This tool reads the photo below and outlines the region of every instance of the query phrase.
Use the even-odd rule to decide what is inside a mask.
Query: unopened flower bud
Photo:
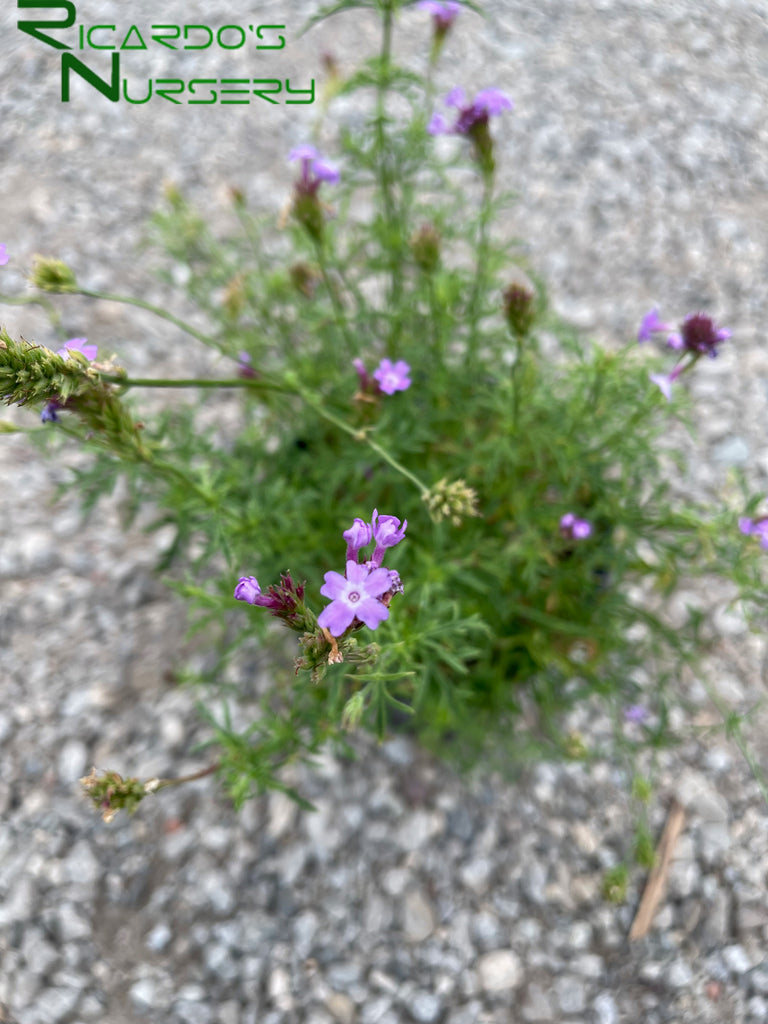
[[[291,281],[294,287],[303,295],[307,298],[312,298],[319,282],[320,276],[315,268],[305,261],[300,260],[292,264],[289,269]]]
[[[505,317],[512,333],[519,339],[527,336],[535,317],[535,295],[529,288],[519,283],[512,283],[503,291],[503,301]]]
[[[423,224],[411,238],[410,242],[412,254],[417,265],[424,273],[430,274],[434,272],[438,265],[440,256],[440,234],[432,224]]]
[[[77,286],[74,272],[62,260],[37,256],[34,261],[30,277],[31,284],[41,290],[56,293],[73,292]]]

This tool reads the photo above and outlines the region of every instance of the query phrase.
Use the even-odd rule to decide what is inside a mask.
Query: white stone
[[[499,992],[516,988],[523,979],[523,970],[521,961],[514,951],[507,949],[499,949],[485,954],[478,958],[477,965],[477,970],[481,987],[485,992]]]

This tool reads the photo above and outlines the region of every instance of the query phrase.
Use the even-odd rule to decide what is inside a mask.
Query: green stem
[[[343,305],[336,290],[333,286],[328,271],[328,266],[322,241],[316,241],[316,256],[326,290],[332,303],[336,325],[345,342],[349,356],[354,356],[356,349],[356,344],[349,332]]]
[[[169,322],[196,339],[210,346],[216,346],[213,338],[198,330],[191,325],[160,307],[141,299],[133,297],[87,289],[77,288],[66,294],[78,294],[86,297],[130,305],[144,309]]]
[[[214,379],[181,379],[127,378],[115,375],[101,374],[101,379],[126,389],[134,387],[163,388],[201,388],[205,389],[220,388],[243,388],[291,394],[297,394],[295,389],[287,386],[266,381],[256,378]]]
[[[476,272],[473,286],[467,309],[467,316],[470,326],[470,338],[467,350],[467,357],[471,358],[474,354],[477,341],[480,298],[482,293],[486,272],[489,250],[489,234],[488,230],[491,218],[493,190],[494,183],[492,173],[485,173],[484,178],[483,194],[481,203]]]
[[[189,774],[185,776],[169,779],[161,779],[158,784],[154,787],[153,792],[157,792],[161,789],[166,788],[188,782],[195,781],[215,773],[221,766],[218,761],[208,767],[197,772]]]
[[[383,7],[382,42],[380,56],[380,67],[377,85],[376,106],[376,141],[379,187],[385,214],[390,277],[389,307],[398,310],[402,286],[402,263],[399,251],[400,231],[395,201],[392,190],[393,182],[390,161],[391,155],[387,140],[385,128],[386,118],[386,99],[389,83],[391,64],[392,38],[394,14],[392,0],[384,0]],[[393,340],[390,335],[390,350]],[[399,244],[394,244],[396,238]],[[389,356],[394,354],[391,350]]]

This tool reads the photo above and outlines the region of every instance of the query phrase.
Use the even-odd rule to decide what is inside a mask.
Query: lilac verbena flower
[[[343,537],[347,543],[347,548],[345,561],[358,561],[358,556],[360,549],[368,545],[373,538],[373,526],[359,518],[355,518],[352,526],[343,533]]]
[[[289,161],[300,160],[302,165],[301,177],[295,185],[297,192],[314,196],[322,182],[336,183],[340,182],[340,174],[336,167],[324,159],[314,147],[308,144],[303,144],[293,149],[288,156]]]
[[[467,103],[464,91],[459,87],[455,87],[444,98],[445,105],[457,109],[458,114],[455,122],[451,128],[440,114],[433,115],[427,129],[430,134],[443,134],[448,133],[469,136],[478,128],[487,125],[490,116],[498,115],[513,108],[513,103],[504,93],[494,87],[479,91],[472,103]]]
[[[718,344],[732,336],[732,332],[726,328],[718,328],[712,318],[702,313],[691,313],[686,316],[679,331],[673,331],[671,325],[661,320],[656,307],[643,317],[637,336],[640,343],[650,340],[653,334],[667,333],[667,345],[678,351],[690,352],[697,356],[706,354],[712,357],[716,356]]]
[[[741,516],[738,521],[739,529],[744,535],[753,535],[759,537],[762,549],[768,550],[768,516],[755,520]]]
[[[648,717],[647,709],[641,705],[629,705],[624,710],[624,717],[628,722],[641,723]]]
[[[401,526],[399,518],[388,515],[380,516],[375,508],[372,519],[372,526],[373,538],[376,544],[370,564],[378,568],[381,564],[385,550],[396,545],[404,539],[407,523],[406,519]]]
[[[0,265],[6,265],[9,261],[9,256],[7,252],[7,248],[5,244],[0,244]]]
[[[65,406],[56,398],[52,398],[47,402],[41,411],[40,417],[42,423],[51,422],[59,422],[59,418],[57,412]]]
[[[449,29],[461,10],[461,5],[455,0],[422,0],[416,5],[418,10],[422,10],[432,15],[436,33],[444,35]]]
[[[411,381],[409,377],[410,367],[405,361],[400,360],[393,364],[389,359],[383,359],[377,368],[372,374],[378,383],[379,389],[386,394],[391,395],[398,391],[405,390],[410,387]]]
[[[234,599],[244,601],[250,604],[255,604],[257,596],[261,595],[261,589],[256,577],[251,576],[247,577],[240,577],[234,591]]]
[[[653,373],[649,374],[649,379],[658,386],[668,401],[671,401],[672,393],[672,386],[682,371],[684,366],[678,363],[669,374],[661,374]]]
[[[57,355],[67,358],[70,351],[79,351],[90,361],[94,360],[97,354],[98,346],[94,344],[88,344],[86,338],[73,338],[65,342],[64,346],[57,350]]]
[[[671,334],[668,340],[669,346],[698,354],[706,354],[713,359],[717,354],[717,346],[723,341],[729,339],[733,334],[728,328],[718,328],[712,318],[702,313],[691,313],[685,317],[679,334]]]
[[[380,598],[393,588],[390,570],[381,567],[372,569],[367,565],[347,560],[345,576],[333,571],[325,573],[325,584],[319,589],[322,595],[331,599],[331,603],[319,615],[317,621],[320,627],[326,629],[335,637],[341,636],[352,624],[355,618],[373,630],[389,616],[389,610]]]
[[[252,359],[250,353],[241,350],[238,354],[238,368],[237,373],[239,378],[246,379],[258,378],[258,373],[252,366]]]
[[[573,539],[584,539],[590,536],[592,529],[591,525],[588,521],[576,517],[573,513],[569,512],[562,516],[560,522],[560,528],[561,534],[565,537]]]
[[[658,332],[669,332],[673,326],[660,320],[658,308],[654,306],[642,319],[640,327],[638,331],[637,338],[638,342],[646,342],[650,340],[653,333]]]

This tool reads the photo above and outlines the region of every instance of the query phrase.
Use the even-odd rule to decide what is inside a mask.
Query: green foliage
[[[431,110],[431,84],[390,59],[393,0],[349,1],[332,6],[317,19],[363,5],[383,14],[383,50],[336,90],[373,98],[367,124],[339,136],[343,183],[286,195],[288,216],[282,232],[238,192],[232,198],[239,231],[219,238],[174,187],[152,227],[169,263],[184,266],[187,297],[214,327],[206,336],[163,310],[154,310],[232,362],[224,392],[203,381],[200,400],[137,424],[124,393],[133,387],[169,384],[100,374],[79,353],[67,360],[2,335],[0,369],[8,400],[35,403],[57,395],[76,399],[67,430],[95,450],[92,464],[75,475],[87,510],[125,474],[128,518],[147,505],[156,510],[155,527],[171,524],[174,534],[160,567],[187,577],[175,583],[205,628],[216,627],[219,654],[206,675],[218,683],[252,637],[269,646],[265,610],[235,604],[231,594],[239,575],[257,575],[264,589],[287,571],[307,585],[307,606],[319,613],[323,575],[344,568],[343,532],[356,516],[369,521],[373,509],[408,520],[406,540],[386,559],[405,584],[371,644],[364,629],[339,641],[340,657],[315,626],[300,639],[296,676],[278,670],[253,722],[236,729],[225,698],[220,716],[205,712],[220,759],[220,774],[237,805],[262,788],[284,788],[280,769],[355,728],[412,730],[424,742],[469,764],[502,753],[509,759],[544,750],[577,759],[592,756],[578,735],[560,733],[561,713],[596,694],[615,712],[646,697],[638,688],[638,670],[663,678],[704,651],[701,615],[692,611],[685,626],[670,628],[662,604],[695,575],[730,576],[744,601],[760,608],[765,581],[752,544],[735,530],[736,516],[759,503],[742,489],[742,504],[716,510],[680,505],[668,486],[669,437],[681,403],[667,403],[647,378],[654,358],[633,344],[615,352],[598,349],[550,312],[543,287],[500,231],[509,198],[494,195],[492,137],[484,134],[473,184],[437,162],[426,126]],[[362,359],[369,374],[383,357],[409,363],[411,388],[388,396],[362,385],[351,360]],[[660,684],[642,742],[652,746],[665,740],[667,695]],[[77,291],[74,274],[50,260],[35,279],[41,289]],[[606,875],[605,897],[620,902],[626,893],[626,867]],[[591,523],[589,538],[568,537],[559,525],[567,512]],[[647,866],[653,854],[649,834],[638,831],[636,857]],[[655,612],[636,595],[641,584],[661,602]],[[472,158],[469,140],[456,140],[457,164]],[[227,426],[203,426],[227,402]],[[411,113],[395,121],[390,95]],[[249,355],[250,374],[236,364],[241,351]],[[636,778],[636,797],[646,801],[647,786]],[[525,707],[527,734],[516,731]]]

